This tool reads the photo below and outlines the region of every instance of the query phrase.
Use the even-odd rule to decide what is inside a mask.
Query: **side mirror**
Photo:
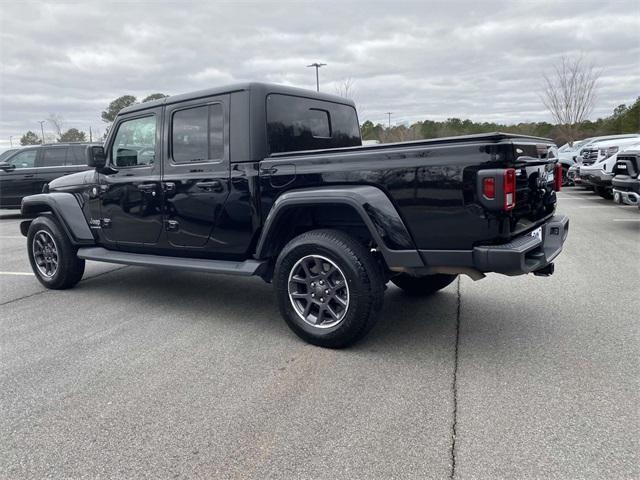
[[[2,161],[4,162],[0,162],[0,170],[2,170],[8,172],[13,170],[16,168],[13,164],[6,162]]]
[[[100,169],[105,167],[106,163],[106,157],[103,146],[90,146],[87,151],[87,166]]]

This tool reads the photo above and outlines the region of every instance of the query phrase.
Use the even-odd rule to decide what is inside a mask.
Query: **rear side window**
[[[61,166],[65,165],[68,147],[55,147],[53,148],[47,148],[43,149],[41,166],[46,167]]]
[[[223,109],[220,103],[179,110],[173,114],[172,125],[172,158],[175,163],[188,163],[221,160],[224,154],[223,123]]]
[[[346,147],[361,145],[359,126],[355,109],[347,105],[281,94],[272,94],[267,97],[267,129],[269,148],[270,153]]]
[[[85,146],[71,146],[68,151],[65,165],[86,165],[87,161],[86,157],[86,153],[87,147]]]

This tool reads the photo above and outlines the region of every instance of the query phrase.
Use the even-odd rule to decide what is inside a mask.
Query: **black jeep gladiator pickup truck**
[[[25,197],[21,212],[33,219],[21,223],[21,230],[28,240],[28,256],[38,280],[49,289],[69,288],[81,280],[86,260],[240,275],[257,275],[274,285],[281,313],[292,330],[305,340],[321,346],[344,347],[364,336],[371,328],[382,305],[385,285],[389,280],[411,295],[426,295],[443,288],[462,273],[479,280],[485,273],[550,275],[568,232],[568,218],[553,214],[562,179],[557,159],[547,153],[553,145],[548,139],[496,133],[363,147],[354,102],[339,97],[277,85],[249,83],[195,92],[128,107],[119,113],[104,145],[90,148],[87,161],[92,170],[55,179],[39,194]]]

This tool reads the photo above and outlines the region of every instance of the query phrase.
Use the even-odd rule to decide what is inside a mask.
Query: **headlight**
[[[619,148],[618,146],[617,146],[608,147],[608,148],[605,153],[602,149],[601,152],[601,154],[605,156],[605,158],[607,158],[613,155],[618,152]]]

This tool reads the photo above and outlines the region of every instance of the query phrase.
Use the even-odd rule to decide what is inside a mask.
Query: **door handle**
[[[272,175],[278,172],[278,168],[274,166],[275,167],[266,167],[261,169],[260,172],[263,175]]]
[[[220,189],[222,186],[221,182],[217,180],[212,180],[214,181],[206,181],[198,182],[195,184],[197,188],[204,190]]]
[[[26,174],[22,177],[25,178],[32,178],[36,175],[32,174]]]

